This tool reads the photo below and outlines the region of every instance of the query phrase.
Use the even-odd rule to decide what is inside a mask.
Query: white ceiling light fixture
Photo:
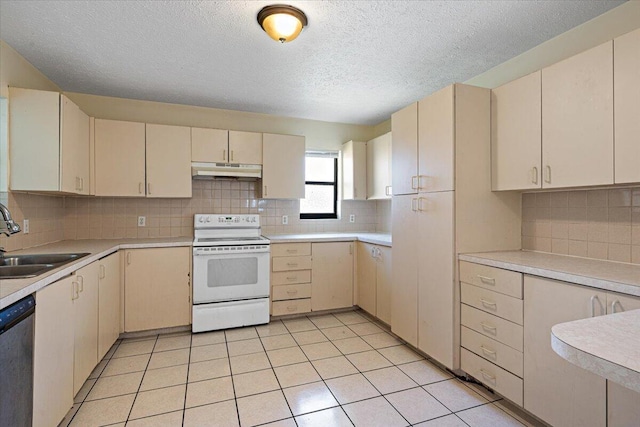
[[[258,14],[257,19],[260,25],[263,29],[272,39],[281,43],[285,43],[290,42],[297,38],[301,31],[307,24],[307,17],[302,11],[292,6],[286,5],[272,5],[262,8]]]

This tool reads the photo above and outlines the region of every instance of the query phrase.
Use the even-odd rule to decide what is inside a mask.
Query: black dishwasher
[[[0,310],[0,426],[31,426],[32,422],[33,388],[33,351],[35,300],[33,296],[29,296]]]

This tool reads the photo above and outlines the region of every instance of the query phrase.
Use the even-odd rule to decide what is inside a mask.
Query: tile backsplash
[[[522,239],[523,249],[640,264],[640,187],[619,189],[587,190],[535,193],[524,193],[522,200]]]

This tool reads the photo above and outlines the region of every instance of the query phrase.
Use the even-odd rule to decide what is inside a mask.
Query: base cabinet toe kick
[[[596,321],[595,317],[630,310],[640,309],[640,297],[633,296],[557,280],[549,279],[496,267],[459,260],[461,331],[461,368],[465,373],[546,423],[555,426],[627,427],[640,425],[640,394],[632,387],[625,387],[576,365],[557,354],[552,347],[552,328],[556,325],[574,321]]]

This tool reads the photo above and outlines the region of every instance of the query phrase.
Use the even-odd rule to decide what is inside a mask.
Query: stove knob
[[[206,217],[206,221],[207,223],[211,222],[211,217]]]
[[[205,219],[202,217],[200,217],[199,220],[200,223],[204,223]]]

